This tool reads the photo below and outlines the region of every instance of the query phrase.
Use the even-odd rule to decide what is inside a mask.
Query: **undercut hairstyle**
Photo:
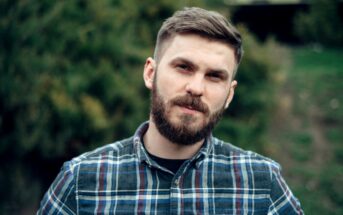
[[[171,17],[164,21],[158,33],[155,47],[154,58],[157,63],[159,62],[163,55],[168,43],[172,39],[177,35],[188,34],[193,34],[201,36],[210,40],[218,41],[228,45],[234,49],[235,58],[236,64],[236,71],[241,59],[243,54],[242,41],[241,36],[237,29],[222,15],[214,11],[210,11],[195,7],[185,7],[185,8],[174,13]]]

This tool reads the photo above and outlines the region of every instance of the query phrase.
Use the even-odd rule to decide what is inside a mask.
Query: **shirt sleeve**
[[[301,208],[300,203],[296,197],[293,194],[287,185],[285,181],[281,175],[280,170],[279,168],[275,168],[273,172],[272,178],[271,189],[270,198],[271,204],[268,211],[268,215],[300,215],[304,214],[303,210]]]
[[[60,172],[44,196],[40,204],[40,207],[36,215],[47,214],[66,214],[70,215],[72,214],[76,214],[76,209],[75,182],[72,166],[70,162],[66,162],[63,166]]]

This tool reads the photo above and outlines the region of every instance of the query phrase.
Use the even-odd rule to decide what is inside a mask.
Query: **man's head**
[[[189,145],[200,141],[208,135],[232,100],[237,83],[233,79],[242,54],[240,35],[220,14],[197,8],[186,9],[175,13],[173,17],[166,20],[159,32],[155,53],[155,59],[148,58],[145,65],[144,78],[146,86],[152,90],[151,119],[160,133],[172,142],[184,145]]]
[[[236,67],[235,72],[241,60],[243,53],[242,42],[240,34],[235,27],[230,24],[227,19],[217,12],[204,10],[204,9],[192,7],[193,8],[187,8],[187,7],[182,10],[175,12],[173,16],[169,18],[164,22],[159,31],[157,36],[154,55],[154,60],[158,63],[163,56],[164,52],[168,45],[176,35],[181,34],[193,34],[201,36],[210,40],[220,41],[227,44],[233,48],[234,50],[236,61]]]

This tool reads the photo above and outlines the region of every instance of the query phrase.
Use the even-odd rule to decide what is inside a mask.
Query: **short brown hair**
[[[242,42],[240,34],[238,31],[225,17],[218,13],[213,11],[208,11],[200,8],[194,7],[190,8],[186,7],[179,11],[175,12],[173,16],[167,19],[162,25],[158,33],[156,43],[154,55],[155,60],[158,62],[162,56],[164,48],[163,45],[165,42],[171,39],[178,34],[194,34],[202,36],[206,38],[219,41],[227,44],[234,49],[235,57],[236,62],[238,67],[241,60],[243,53]]]

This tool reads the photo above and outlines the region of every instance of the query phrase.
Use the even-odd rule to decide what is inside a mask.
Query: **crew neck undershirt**
[[[159,157],[152,154],[148,152],[149,156],[156,162],[161,166],[162,166],[173,172],[175,174],[181,166],[187,159],[168,159]]]
[[[157,163],[161,166],[171,171],[175,174],[181,166],[187,159],[172,159],[162,158],[152,154],[146,149],[143,139],[142,141],[143,145],[146,151],[151,158]]]

